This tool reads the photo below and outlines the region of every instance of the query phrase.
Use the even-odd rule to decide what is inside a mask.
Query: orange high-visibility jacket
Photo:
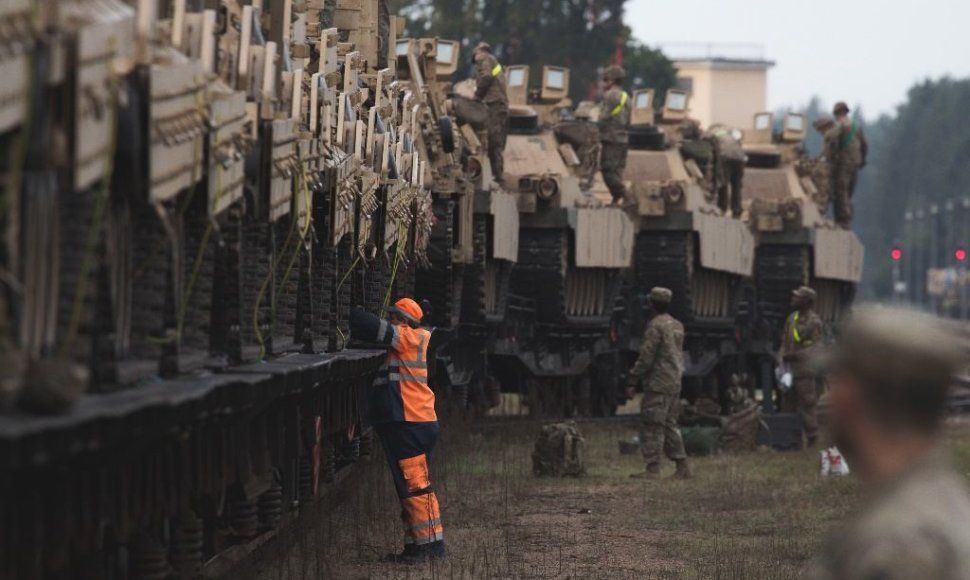
[[[395,325],[374,315],[354,309],[350,319],[351,330],[358,339],[373,341],[389,346],[387,358],[374,382],[371,398],[370,420],[374,424],[399,421],[414,422],[436,422],[435,397],[428,384],[428,365],[427,352],[432,332],[423,328],[413,328],[406,324]]]

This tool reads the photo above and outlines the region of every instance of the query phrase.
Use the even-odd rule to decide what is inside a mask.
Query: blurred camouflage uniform
[[[334,20],[337,4],[337,0],[323,0],[323,7],[321,13],[321,29],[326,29],[334,27]]]
[[[476,49],[480,52],[476,58],[477,75],[476,98],[481,100],[487,105],[489,112],[486,128],[488,144],[487,149],[493,176],[496,181],[502,181],[504,176],[504,153],[509,125],[508,99],[505,79],[502,66],[491,53],[491,48],[485,43],[480,43]]]
[[[671,459],[680,463],[686,459],[682,437],[677,425],[680,409],[681,380],[683,369],[683,352],[684,328],[682,324],[667,313],[655,316],[649,324],[642,341],[638,359],[629,373],[628,384],[634,384],[646,379],[641,407],[642,425],[640,432],[641,453],[648,468],[659,465],[661,450]],[[664,288],[653,288],[650,294],[651,301],[661,301],[669,303],[672,297],[671,291]]]
[[[726,213],[729,207],[734,218],[741,217],[742,209],[742,190],[746,156],[739,141],[735,139],[725,127],[720,126],[712,129],[711,134],[713,141],[715,157],[715,177],[717,185],[718,205],[722,211]]]
[[[811,306],[803,311],[795,311],[787,318],[781,338],[780,358],[788,364],[793,380],[792,391],[784,396],[783,406],[787,412],[796,412],[801,416],[804,430],[810,444],[814,443],[818,430],[816,407],[818,399],[817,375],[809,364],[809,357],[815,347],[821,345],[823,336],[823,322]],[[814,290],[804,286],[794,291],[794,295],[810,300],[814,304],[816,294]]]
[[[618,203],[625,198],[626,191],[623,181],[628,149],[628,128],[632,104],[630,97],[620,86],[624,77],[624,72],[622,68],[614,65],[607,68],[603,76],[605,80],[615,83],[604,95],[599,117],[599,133],[602,146],[600,164],[603,178],[614,201]]]
[[[390,34],[390,15],[387,0],[379,0],[379,7],[378,31],[379,41],[379,46],[377,58],[377,69],[381,70],[388,67],[388,61]]]
[[[927,316],[885,308],[859,308],[838,336],[838,343],[813,361],[819,370],[851,378],[834,388],[855,395],[833,397],[832,430],[850,455],[866,487],[860,511],[840,530],[835,532],[806,577],[816,580],[867,579],[890,580],[917,579],[970,580],[970,503],[964,474],[955,471],[936,442],[940,439],[945,403],[953,373],[966,364],[967,352],[960,337]],[[901,449],[899,468],[871,468],[890,445]],[[855,431],[848,426],[861,417],[868,417],[878,424]],[[855,399],[853,413],[836,401]],[[865,444],[859,437],[864,433],[873,440]]]
[[[808,577],[814,580],[869,579],[896,580],[923,578],[941,580],[964,580],[970,578],[970,504],[963,479],[936,453],[886,485],[867,501],[867,506],[859,516],[829,541],[821,557],[817,559]]]

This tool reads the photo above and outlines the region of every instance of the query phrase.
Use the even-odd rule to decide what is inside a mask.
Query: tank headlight
[[[558,191],[558,182],[554,179],[550,177],[546,177],[537,181],[536,190],[537,195],[542,199],[547,200],[552,198]]]
[[[669,184],[663,187],[663,194],[667,202],[671,204],[677,204],[684,198],[684,192],[682,186],[676,183],[674,184]]]
[[[471,179],[476,180],[481,177],[483,169],[481,161],[477,157],[469,156],[465,163],[465,172]]]

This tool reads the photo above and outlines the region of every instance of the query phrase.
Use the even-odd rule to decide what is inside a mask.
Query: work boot
[[[660,475],[660,467],[659,463],[651,463],[646,466],[646,470],[642,472],[631,474],[630,478],[659,479]]]
[[[692,475],[688,463],[686,459],[676,460],[676,470],[672,477],[672,478],[677,479],[688,479],[692,477]]]
[[[409,545],[405,549],[401,554],[395,555],[390,555],[386,561],[397,563],[412,564],[422,563],[431,560],[437,560],[444,559],[447,555],[443,539],[442,540],[419,546]]]
[[[392,563],[404,563],[417,556],[417,546],[410,544],[406,544],[402,552],[398,553],[392,553],[388,554],[382,558],[382,561]]]

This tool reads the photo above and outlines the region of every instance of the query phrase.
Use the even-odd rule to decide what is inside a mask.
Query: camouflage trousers
[[[496,104],[488,104],[489,113],[487,124],[487,150],[493,177],[497,180],[501,180],[504,176],[504,152],[506,145],[509,122],[508,110],[504,105]]]
[[[858,168],[853,165],[840,166],[835,168],[832,175],[832,191],[835,219],[838,224],[846,228],[850,228],[853,215],[853,204],[852,199],[857,180]]]
[[[645,391],[641,404],[641,412],[642,424],[640,431],[640,450],[646,464],[660,463],[661,451],[670,459],[675,461],[686,459],[686,454],[682,437],[677,423],[680,412],[680,394],[670,394]]]
[[[731,159],[722,159],[718,164],[717,178],[718,182],[718,205],[725,214],[730,206],[733,217],[740,217],[742,210],[742,190],[745,162]]]
[[[817,413],[818,389],[817,381],[814,376],[794,376],[791,390],[785,396],[783,403],[783,409],[787,412],[796,412],[802,419],[804,433],[809,440],[813,440],[817,437],[818,429]]]
[[[600,165],[603,179],[609,190],[614,201],[619,201],[624,199],[626,192],[623,180],[627,157],[628,145],[629,144],[603,141],[600,159]]]

